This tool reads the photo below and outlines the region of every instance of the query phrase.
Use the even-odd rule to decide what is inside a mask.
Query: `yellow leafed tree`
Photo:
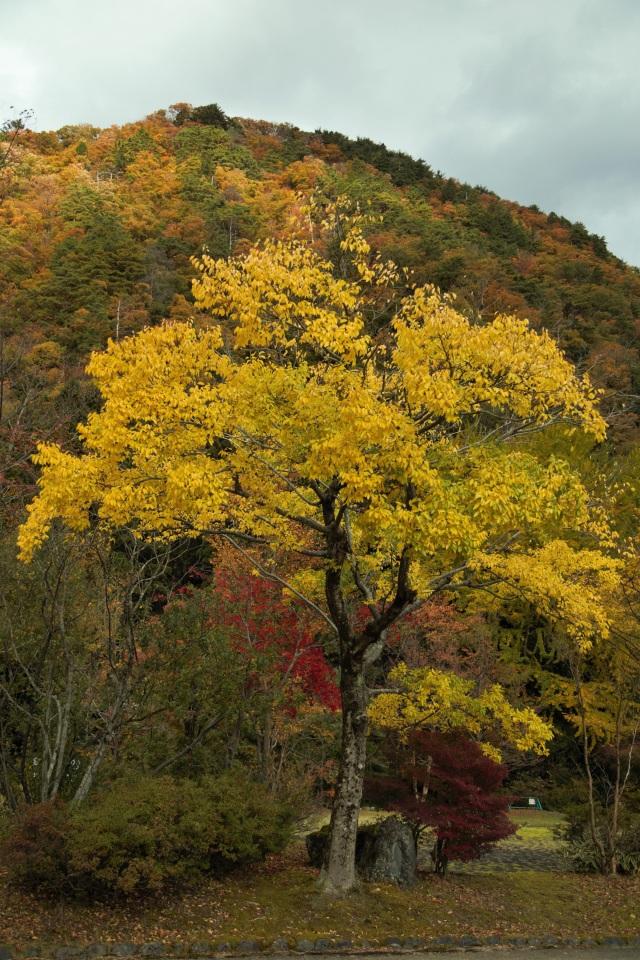
[[[239,259],[197,262],[196,303],[213,317],[206,330],[181,322],[147,330],[94,356],[88,368],[103,396],[103,408],[79,428],[85,451],[77,457],[48,444],[39,447],[40,489],[20,536],[23,559],[29,559],[57,518],[78,536],[95,522],[108,530],[129,525],[139,537],[167,539],[186,536],[222,537],[248,555],[263,574],[280,580],[274,557],[294,559],[299,572],[286,583],[319,611],[339,641],[343,719],[342,758],[333,811],[328,859],[321,881],[326,889],[344,892],[355,886],[354,851],[366,750],[368,692],[364,672],[382,651],[389,627],[437,591],[494,584],[512,577],[514,588],[542,594],[549,609],[573,586],[563,614],[572,617],[578,642],[607,627],[592,587],[581,589],[580,544],[586,536],[594,553],[605,527],[589,508],[587,493],[566,462],[538,458],[518,441],[522,436],[561,422],[601,438],[605,429],[587,380],[580,380],[547,335],[534,333],[524,321],[502,315],[487,325],[473,324],[455,310],[453,302],[427,286],[399,296],[401,280],[394,266],[373,257],[356,221],[346,221],[338,208],[327,227],[341,241],[341,273],[302,242],[270,242]],[[567,554],[546,580],[539,561],[541,549],[558,539]],[[368,612],[365,622],[353,615],[359,606]]]
[[[588,828],[599,869],[603,874],[616,874],[621,867],[625,873],[624,851],[628,828],[623,816],[630,787],[640,727],[640,650],[637,613],[635,607],[638,567],[637,556],[627,552],[618,589],[607,593],[607,608],[612,620],[611,635],[607,641],[582,650],[562,636],[557,639],[556,655],[564,667],[562,673],[538,671],[545,701],[561,712],[572,727],[581,745],[588,800]]]
[[[375,698],[369,711],[370,720],[376,727],[394,731],[404,740],[413,730],[423,728],[445,730],[465,729],[472,736],[494,730],[501,741],[505,741],[521,751],[531,750],[540,754],[546,753],[546,746],[552,735],[551,727],[529,707],[517,708],[509,703],[500,685],[494,684],[481,691],[474,691],[475,682],[431,668],[408,670],[405,664],[401,664],[389,674],[389,680],[398,690],[394,692],[385,692]],[[502,757],[499,749],[492,741],[481,742],[482,751],[499,763]]]

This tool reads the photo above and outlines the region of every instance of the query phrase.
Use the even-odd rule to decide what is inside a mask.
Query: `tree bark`
[[[337,633],[340,649],[342,724],[342,745],[340,765],[330,825],[326,862],[321,872],[319,886],[324,892],[335,895],[347,894],[358,885],[355,862],[358,821],[365,770],[368,720],[367,714],[368,694],[365,682],[365,670],[382,652],[388,629],[417,598],[409,583],[410,551],[404,547],[398,566],[395,596],[386,607],[375,604],[354,560],[352,571],[355,583],[373,616],[359,633],[354,632],[343,588],[342,575],[352,553],[351,537],[348,512],[345,503],[336,510],[339,487],[337,483],[323,489],[319,484],[311,484],[322,505],[324,525],[320,530],[326,535],[327,555],[332,560],[325,572],[325,593],[331,621]]]
[[[588,732],[587,727],[586,712],[582,696],[579,676],[574,672],[581,722],[581,727],[583,754],[584,762],[588,785],[589,816],[589,823],[592,840],[600,856],[601,872],[605,875],[608,871],[608,859],[604,845],[598,835],[596,819],[596,808],[593,777],[591,767]]]
[[[355,856],[358,822],[365,768],[367,736],[367,693],[364,680],[364,660],[348,652],[341,659],[342,741],[341,760],[331,818],[327,858],[320,875],[320,887],[324,892],[332,894],[344,894],[355,888],[358,883],[355,867]]]
[[[71,801],[71,806],[77,808],[83,803],[91,788],[101,765],[115,739],[123,710],[130,692],[130,679],[134,664],[134,659],[130,657],[126,665],[125,671],[119,678],[119,688],[117,698],[111,709],[104,731],[76,790]]]

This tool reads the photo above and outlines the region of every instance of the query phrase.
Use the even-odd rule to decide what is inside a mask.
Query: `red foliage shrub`
[[[11,875],[27,889],[50,893],[58,893],[67,886],[69,863],[69,838],[72,827],[66,805],[60,801],[50,801],[31,806],[25,806],[20,810],[8,839],[4,842],[2,851],[3,859],[9,863]]]
[[[309,699],[332,711],[340,709],[340,697],[333,670],[325,658],[323,650],[317,639],[320,626],[307,606],[293,598],[285,599],[280,584],[220,564],[215,576],[215,586],[212,596],[217,623],[228,631],[233,645],[247,663],[255,664],[254,682],[262,685],[262,673],[270,675],[272,685],[281,687],[286,699],[286,690],[294,685]],[[292,700],[290,704],[291,712],[296,713]]]
[[[486,756],[478,744],[455,732],[416,731],[411,735],[407,745],[391,747],[388,753],[393,776],[366,779],[366,796],[377,804],[400,813],[420,827],[431,827],[436,840],[437,850],[449,859],[472,860],[483,854],[500,840],[513,834],[516,828],[507,815],[509,797],[500,792],[508,772],[507,768]]]

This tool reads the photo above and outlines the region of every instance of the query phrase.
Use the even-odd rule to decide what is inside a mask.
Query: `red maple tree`
[[[430,829],[435,841],[432,855],[436,869],[444,872],[448,861],[454,859],[468,861],[477,858],[490,849],[499,841],[515,833],[516,828],[507,814],[509,797],[501,791],[509,770],[484,754],[480,746],[459,732],[440,732],[420,730],[412,733],[406,745],[396,744],[386,749],[392,773],[385,777],[368,777],[366,785],[366,794],[371,801],[399,813],[414,823],[417,835]]]
[[[319,626],[307,606],[293,598],[285,598],[281,585],[221,564],[216,572],[211,597],[217,623],[226,630],[234,647],[247,663],[249,684],[264,682],[265,671],[269,676],[269,685],[280,689],[283,693],[289,685],[294,686],[306,696],[327,709],[336,710],[340,708],[340,697],[333,670],[327,661],[318,637]]]

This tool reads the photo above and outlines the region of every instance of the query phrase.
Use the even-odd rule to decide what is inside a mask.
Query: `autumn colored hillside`
[[[456,294],[461,310],[481,322],[503,312],[528,317],[535,327],[546,327],[576,364],[607,392],[605,407],[612,418],[610,436],[621,449],[635,438],[637,421],[632,398],[640,392],[640,364],[636,339],[640,322],[640,273],[609,253],[604,239],[559,215],[505,201],[481,186],[464,185],[431,170],[428,164],[365,139],[354,141],[336,132],[304,132],[290,125],[227,117],[216,105],[194,108],[182,103],[132,124],[100,130],[87,124],[38,133],[5,124],[0,184],[0,422],[3,432],[0,468],[5,481],[1,508],[5,516],[17,509],[30,485],[28,459],[35,441],[45,436],[70,441],[73,428],[96,401],[82,369],[90,351],[165,318],[191,316],[192,257],[206,247],[213,257],[225,257],[263,239],[313,231],[311,218],[301,212],[310,193],[329,198],[345,193],[380,220],[367,229],[372,248],[414,272],[415,283],[429,282]]]

